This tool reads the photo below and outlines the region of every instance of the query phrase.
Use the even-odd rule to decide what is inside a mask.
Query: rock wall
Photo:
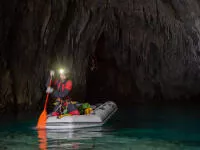
[[[197,0],[103,0],[59,0],[55,1],[51,0],[47,1],[31,0],[27,1],[23,0],[9,0],[0,2],[0,55],[1,71],[0,75],[1,79],[0,86],[0,105],[1,111],[11,109],[16,111],[22,109],[29,109],[35,107],[42,106],[45,94],[45,89],[44,85],[48,74],[48,70],[64,65],[71,70],[74,83],[74,88],[72,94],[75,99],[84,98],[86,94],[89,98],[102,97],[129,97],[131,101],[140,101],[154,99],[162,99],[160,100],[187,98],[196,95],[200,92],[199,58],[200,14],[200,2]],[[95,55],[97,70],[90,72],[88,67],[91,55]]]

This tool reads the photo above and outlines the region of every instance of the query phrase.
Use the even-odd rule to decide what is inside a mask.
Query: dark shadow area
[[[115,93],[116,87],[115,87],[117,80],[116,81],[117,72],[118,72],[116,67],[114,58],[113,57],[109,52],[110,50],[106,47],[106,43],[108,42],[105,38],[104,33],[102,33],[102,34],[98,41],[96,45],[95,51],[90,55],[87,72],[87,90],[86,99],[93,103],[106,101],[109,99],[113,99],[115,98],[117,93]]]
[[[124,68],[120,69],[116,64],[118,60],[114,57],[113,51],[114,48],[107,46],[111,43],[105,37],[105,33],[102,33],[96,45],[94,52],[90,55],[88,63],[87,74],[86,87],[86,100],[92,103],[102,103],[109,100],[115,101],[117,104],[124,105],[136,103],[140,103],[143,102],[139,98],[139,94],[140,94],[137,88],[136,87],[135,83],[132,83],[132,78],[130,73],[125,71],[123,72]],[[126,67],[128,66],[123,66]]]

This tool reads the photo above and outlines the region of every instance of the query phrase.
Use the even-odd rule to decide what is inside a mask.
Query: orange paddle
[[[45,106],[44,104],[44,109],[39,118],[38,121],[36,128],[45,128],[46,127],[47,113],[46,109],[48,101],[49,93],[47,93],[46,97]],[[51,87],[52,78],[51,76],[50,81],[49,87],[50,85]]]

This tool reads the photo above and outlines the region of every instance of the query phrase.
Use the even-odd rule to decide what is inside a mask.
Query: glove
[[[55,72],[56,71],[51,70],[50,72],[50,76],[54,76]]]
[[[53,88],[49,87],[48,87],[46,91],[46,93],[52,93],[53,92]]]

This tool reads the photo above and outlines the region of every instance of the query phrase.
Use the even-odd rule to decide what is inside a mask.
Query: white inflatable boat
[[[116,104],[114,102],[110,101],[109,101],[95,108],[91,114],[87,115],[79,115],[69,116],[65,116],[62,118],[60,118],[60,119],[55,116],[52,116],[48,117],[46,127],[48,129],[57,129],[76,128],[82,128],[89,127],[102,126],[117,110],[118,109]]]

